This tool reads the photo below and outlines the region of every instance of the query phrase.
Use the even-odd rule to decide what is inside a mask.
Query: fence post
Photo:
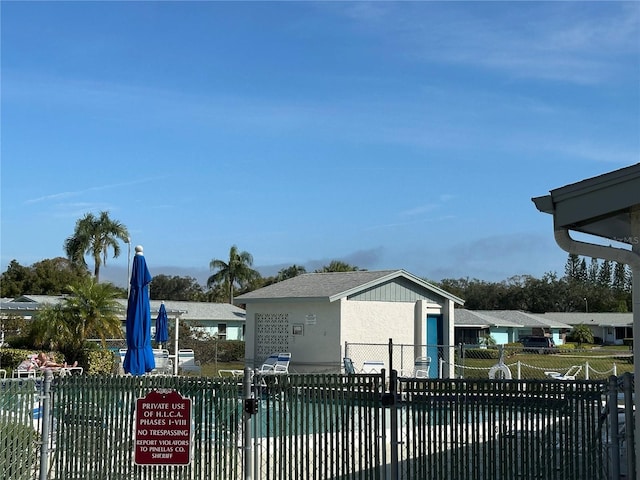
[[[627,460],[627,478],[638,478],[635,474],[636,470],[635,459],[635,455],[636,447],[633,429],[634,415],[633,386],[633,377],[631,373],[627,372],[622,376],[623,384],[624,401],[625,409],[625,433]]]
[[[50,414],[50,405],[51,385],[53,374],[50,369],[46,369],[44,377],[43,390],[40,397],[41,403],[42,434],[40,450],[40,461],[39,480],[46,480],[48,475],[49,457]]]
[[[589,367],[590,369],[589,363],[587,360],[585,363],[585,380],[589,380]]]
[[[519,359],[517,362],[517,379],[520,380],[522,379],[521,372],[521,362]]]
[[[243,417],[244,439],[244,480],[251,480],[254,466],[253,463],[251,420],[253,414],[250,410],[249,406],[252,401],[252,376],[253,370],[247,366],[244,371],[243,384],[243,396],[244,402]]]
[[[610,445],[611,479],[620,479],[620,462],[619,439],[619,425],[618,418],[617,395],[617,377],[613,376],[609,376],[608,399],[608,403],[609,425],[610,437],[609,441]]]
[[[390,476],[391,480],[399,480],[399,458],[398,451],[399,447],[398,434],[398,420],[397,397],[397,370],[390,370],[390,385],[389,390],[393,397],[393,403],[390,409],[391,418],[390,419],[390,460],[391,474]],[[386,445],[382,448],[386,449]]]
[[[617,366],[615,362],[613,364],[613,375],[616,376],[617,376]]]

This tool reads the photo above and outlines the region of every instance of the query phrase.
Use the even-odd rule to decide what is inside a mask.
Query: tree
[[[42,294],[55,295],[69,293],[69,286],[90,277],[89,271],[85,268],[71,262],[67,259],[62,257],[57,257],[52,259],[45,259],[39,262],[34,263],[31,268],[34,274],[34,283],[33,294],[36,290]]]
[[[569,336],[572,341],[577,342],[579,347],[584,343],[591,344],[595,341],[592,333],[589,327],[583,324],[579,324],[574,327]]]
[[[28,293],[35,293],[30,291],[30,288],[33,283],[33,272],[27,267],[21,265],[14,259],[9,264],[6,272],[4,272],[0,278],[0,296],[4,298],[11,298]]]
[[[620,262],[616,262],[613,272],[612,288],[618,292],[626,292],[627,284],[628,286],[629,274],[626,265]]]
[[[254,281],[260,278],[260,274],[251,268],[253,264],[253,259],[252,255],[245,251],[239,252],[237,246],[233,245],[230,249],[228,263],[218,259],[211,260],[210,267],[215,273],[208,278],[206,287],[211,288],[215,285],[224,285],[228,292],[229,303],[233,304],[234,292],[235,287],[242,288]]]
[[[567,281],[578,281],[580,277],[580,270],[581,264],[579,256],[577,254],[569,253],[567,261],[565,265],[565,277]]]
[[[597,259],[592,257],[591,260],[589,267],[588,274],[588,278],[589,284],[594,285],[597,283],[598,274],[599,266],[598,261]]]
[[[306,273],[305,267],[296,265],[295,264],[291,266],[280,270],[275,278],[277,282],[296,277],[297,276]]]
[[[314,271],[317,273],[340,272],[358,271],[360,270],[358,267],[350,265],[344,262],[337,260],[332,260],[329,265],[326,265],[320,269]]]
[[[578,272],[578,279],[582,284],[586,284],[588,279],[588,272],[586,260],[585,258],[582,258]]]
[[[597,279],[599,286],[607,288],[611,286],[612,269],[612,265],[610,260],[604,260],[598,274],[598,279]]]
[[[68,358],[79,358],[88,338],[100,338],[106,348],[106,338],[118,338],[122,336],[122,326],[120,317],[123,312],[121,304],[117,301],[118,291],[109,283],[99,284],[91,277],[77,284],[70,287],[71,294],[63,299],[61,303],[47,306],[38,313],[31,330],[30,335],[36,347],[46,347],[59,350]]]
[[[26,294],[39,295],[58,295],[68,293],[68,286],[88,277],[89,273],[84,267],[74,264],[64,257],[58,257],[51,259],[45,259],[28,267],[21,266],[16,260],[12,260],[7,269],[0,278],[0,297],[15,297]]]
[[[104,211],[97,218],[90,212],[76,222],[74,234],[66,239],[64,243],[64,249],[68,258],[74,263],[86,266],[85,255],[92,255],[94,262],[94,275],[97,283],[99,279],[100,265],[106,265],[107,257],[110,249],[113,249],[113,258],[117,258],[120,254],[120,248],[118,240],[129,242],[129,234],[127,228],[119,222],[111,219],[108,212]]]
[[[168,276],[160,274],[153,277],[149,287],[150,299],[161,300],[190,301],[200,301],[204,300],[204,293],[202,287],[198,284],[196,279],[192,277]]]

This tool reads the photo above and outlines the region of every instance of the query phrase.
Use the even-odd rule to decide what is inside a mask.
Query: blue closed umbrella
[[[142,246],[135,246],[136,253],[133,260],[132,273],[130,282],[131,286],[127,306],[126,329],[127,350],[123,364],[124,371],[133,375],[142,375],[155,369],[155,362],[151,342],[151,319],[148,286],[152,278],[148,270],[142,251]]]
[[[159,344],[161,349],[162,344],[168,341],[168,319],[166,309],[163,301],[162,303],[156,319],[155,332],[155,341]]]

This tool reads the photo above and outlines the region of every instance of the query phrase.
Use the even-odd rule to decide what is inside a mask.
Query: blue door
[[[431,366],[429,370],[429,378],[437,378],[438,374],[438,345],[443,345],[443,318],[441,314],[427,314],[425,330],[426,355],[431,357]]]

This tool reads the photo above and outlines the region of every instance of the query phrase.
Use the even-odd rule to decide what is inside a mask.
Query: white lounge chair
[[[194,351],[191,349],[180,349],[178,352],[178,371],[184,373],[189,372],[193,372],[197,374],[201,374],[202,369],[199,361],[196,361]]]
[[[261,366],[258,371],[261,373],[288,373],[289,366],[291,358],[291,353],[279,353],[270,355]]]
[[[166,349],[154,349],[153,351],[155,363],[155,369],[150,372],[153,375],[169,375],[173,374],[173,363],[169,356],[169,351]]]
[[[125,374],[124,367],[124,362],[127,351],[127,348],[120,348],[118,352],[119,354],[118,374],[124,375]]]
[[[366,360],[363,364],[362,373],[376,374],[380,374],[382,369],[384,368],[384,362],[379,360]]]
[[[575,380],[577,375],[579,374],[582,369],[582,365],[573,365],[564,373],[553,371],[546,371],[544,372],[546,376],[552,379],[561,380]]]
[[[429,378],[429,374],[431,361],[431,357],[427,356],[417,357],[414,362],[414,378]]]
[[[220,369],[217,374],[221,377],[225,377],[242,378],[244,375],[244,370],[238,369]]]

